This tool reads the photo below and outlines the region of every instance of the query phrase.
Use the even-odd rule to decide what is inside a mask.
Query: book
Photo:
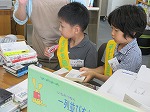
[[[61,109],[61,112],[81,112],[79,111],[89,112],[137,112],[141,110],[129,104],[125,103],[122,101],[118,101],[104,93],[100,93],[97,91],[84,86],[75,82],[69,80],[63,77],[61,77],[43,69],[33,65],[30,65],[28,71],[28,96],[27,111],[30,112],[60,112]],[[106,106],[103,105],[108,105]]]
[[[34,63],[38,62],[38,58],[36,57],[37,58],[33,58],[21,61],[15,63],[11,63],[10,61],[10,63],[6,63],[7,66],[11,66],[20,64],[24,65],[22,64],[27,64]]]
[[[10,71],[15,74],[20,73],[20,72],[28,70],[28,66],[26,66],[19,64],[12,66],[8,66],[4,64],[3,67],[4,69]]]
[[[28,73],[28,70],[23,71],[18,73],[13,73],[12,71],[5,69],[5,71],[17,77],[23,76],[24,75]]]
[[[18,62],[30,59],[36,58],[37,56],[37,54],[35,50],[28,45],[27,46],[29,49],[29,53],[18,54],[10,56],[5,56],[6,63],[9,62],[15,63]]]
[[[14,96],[14,101],[18,103],[19,104],[21,109],[25,108],[26,106],[27,108],[27,94],[28,88],[27,87],[28,83],[28,79],[25,79],[25,80],[9,88],[7,88],[7,91],[9,91],[14,94],[15,98]]]
[[[1,43],[0,46],[1,52],[2,52],[4,56],[9,56],[19,54],[28,53],[29,51],[29,49],[26,44],[25,41],[18,41],[20,42],[15,42],[5,43]]]
[[[0,107],[3,103],[4,104],[9,101],[13,99],[13,93],[10,92],[4,89],[0,88]]]
[[[83,81],[85,78],[85,76],[79,76],[84,73],[85,73],[85,71],[81,72],[78,70],[73,69],[64,77],[73,81],[83,82]]]
[[[58,70],[53,72],[54,74],[59,75],[69,72],[67,69],[63,68],[62,68]]]
[[[6,103],[1,106],[0,107],[0,112],[20,112],[19,104],[15,102],[12,101],[14,100],[10,100],[10,101]]]

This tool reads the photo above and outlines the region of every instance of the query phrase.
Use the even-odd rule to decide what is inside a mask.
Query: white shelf
[[[99,7],[87,7],[88,10],[93,11],[99,11]]]

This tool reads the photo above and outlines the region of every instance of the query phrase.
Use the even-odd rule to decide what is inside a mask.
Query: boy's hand
[[[45,56],[50,57],[51,57],[52,53],[51,53],[48,51],[50,47],[46,47],[44,53]]]
[[[18,0],[20,5],[25,5],[26,7],[28,0]]]
[[[44,55],[50,58],[50,57],[54,57],[51,55],[54,55],[54,52],[58,49],[58,45],[54,45],[50,47],[46,47],[44,53]]]
[[[79,72],[80,70],[80,72],[85,71],[89,71],[90,69],[85,67],[81,67],[83,68],[80,68]]]
[[[81,75],[81,76],[85,76],[86,77],[83,82],[87,82],[91,81],[94,77],[94,72],[92,71],[88,71],[82,74]]]

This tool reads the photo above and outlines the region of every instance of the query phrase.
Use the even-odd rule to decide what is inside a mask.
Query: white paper
[[[52,73],[55,73],[53,74],[59,75],[69,72],[67,69],[63,68],[60,69],[56,71]]]
[[[81,72],[78,70],[73,69],[64,77],[69,78],[75,79],[83,81],[85,78],[85,76],[79,76],[84,73],[85,73],[85,71]]]
[[[142,65],[139,71],[137,76],[137,80],[140,80],[145,82],[150,83],[150,68],[148,68],[144,65]]]

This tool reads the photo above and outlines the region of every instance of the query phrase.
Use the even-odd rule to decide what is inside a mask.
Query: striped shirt
[[[120,63],[119,64],[117,67],[117,69],[123,69],[131,71],[137,73],[139,70],[141,66],[142,62],[142,56],[141,51],[137,43],[136,39],[134,39],[124,47],[118,52],[116,48],[114,57],[116,57]],[[118,46],[117,47],[118,49]]]
[[[114,57],[116,57],[119,62],[119,65],[117,65],[117,70],[119,69],[123,69],[131,71],[137,73],[139,70],[142,64],[142,56],[141,51],[137,43],[136,39],[134,39],[119,51],[117,51],[118,45],[116,47]],[[104,57],[106,53],[105,51],[103,58],[102,57],[102,61],[103,63],[105,59]]]

